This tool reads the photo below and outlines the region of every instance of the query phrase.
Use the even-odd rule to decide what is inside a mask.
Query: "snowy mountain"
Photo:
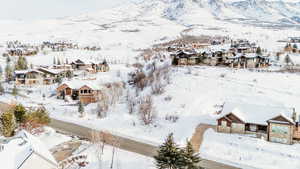
[[[240,0],[236,1],[216,0],[160,0],[165,3],[167,7],[164,11],[164,15],[168,18],[172,20],[181,20],[185,15],[189,15],[191,12],[201,14],[205,16],[211,17],[212,15],[215,19],[228,20],[238,20],[242,21],[247,20],[253,20],[261,22],[271,23],[294,24],[299,24],[300,18],[300,2],[285,2],[280,0],[276,1],[258,0]]]
[[[159,14],[160,15],[165,17],[170,20],[183,21],[188,16],[192,17],[196,19],[198,15],[200,20],[202,18],[207,20],[213,18],[217,19],[230,21],[234,20],[236,21],[253,20],[261,22],[273,23],[292,24],[298,24],[300,15],[300,2],[290,2],[278,0],[279,1],[255,0],[237,0],[233,1],[229,0],[154,0],[150,1],[148,0],[144,0],[136,3],[137,7],[143,10],[143,13],[151,11],[156,12],[155,15]]]

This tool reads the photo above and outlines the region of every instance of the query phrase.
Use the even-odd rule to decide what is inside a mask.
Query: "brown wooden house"
[[[79,89],[79,98],[81,103],[85,104],[94,103],[100,100],[101,98],[101,92],[102,94],[101,89],[102,89],[99,85],[99,87],[95,85],[91,85],[87,84],[88,85],[85,85],[80,88]]]
[[[298,124],[297,119],[288,118],[291,116],[298,116],[294,110],[285,108],[273,107],[268,107],[260,105],[256,105],[236,103],[225,103],[222,107],[222,111],[218,112],[220,117],[217,120],[217,131],[220,132],[227,133],[250,134],[255,134],[259,137],[263,137],[267,140],[272,142],[276,142],[286,144],[292,144],[294,139],[299,139],[300,134]]]
[[[65,99],[65,97],[70,97],[74,100],[78,100],[84,104],[94,103],[98,101],[102,98],[102,91],[104,87],[101,85],[97,85],[96,82],[87,81],[83,80],[74,80],[72,81],[63,83],[56,89],[57,97],[60,99]]]
[[[31,70],[16,70],[14,73],[15,81],[16,85],[34,85],[39,84],[39,85],[43,84],[43,77],[44,73],[40,71],[33,69],[29,69]]]

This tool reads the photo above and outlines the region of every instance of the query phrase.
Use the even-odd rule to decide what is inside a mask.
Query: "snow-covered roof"
[[[6,169],[16,169],[21,167],[27,159],[29,159],[32,154],[35,153],[39,154],[41,156],[50,162],[54,165],[58,165],[56,161],[49,151],[43,144],[40,140],[36,138],[32,135],[25,131],[20,131],[15,137],[11,138],[0,137],[0,145],[2,146],[2,150],[0,150],[0,152],[1,166],[5,168]]]
[[[71,88],[74,89],[78,90],[79,89],[84,86],[87,86],[94,90],[99,90],[103,89],[103,85],[101,85],[98,81],[94,80],[90,81],[86,80],[81,80],[75,79],[71,81],[67,81],[62,84],[65,84]]]
[[[52,74],[59,74],[65,71],[64,69],[52,69],[42,68],[42,67],[37,69],[42,70],[48,72]]]
[[[231,113],[235,115],[239,118],[246,123],[261,124],[266,125],[268,120],[269,120],[280,115],[281,115],[289,120],[293,121],[291,118],[293,113],[293,109],[291,108],[282,107],[270,106],[259,105],[253,104],[243,103],[225,102],[221,113],[220,116],[221,117],[225,116]]]
[[[13,72],[16,74],[28,74],[26,73],[34,72],[42,74],[44,73],[40,71],[35,69],[29,69],[27,70],[17,70]]]

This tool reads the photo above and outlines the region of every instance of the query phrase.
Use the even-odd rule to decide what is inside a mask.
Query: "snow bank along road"
[[[139,154],[150,157],[152,157],[156,155],[158,147],[158,145],[153,144],[140,141],[128,137],[116,135],[107,132],[97,131],[101,133],[101,135],[107,144],[113,145],[116,144],[116,139],[117,141],[117,147],[121,148],[121,149]],[[50,124],[50,128],[51,126],[59,131],[75,135],[81,137],[81,138],[90,139],[92,138],[92,133],[96,131],[93,129],[75,124],[58,120],[54,119],[52,119]],[[198,164],[206,169],[238,169],[238,168],[223,164],[214,161],[208,160],[204,160],[204,159]]]

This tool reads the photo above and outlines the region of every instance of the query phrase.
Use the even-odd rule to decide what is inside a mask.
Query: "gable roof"
[[[293,121],[294,120],[288,117],[284,114],[281,114],[273,118],[268,120],[267,122],[271,123],[275,123],[288,124],[286,123],[291,124],[295,124],[295,122]]]
[[[57,75],[65,71],[62,69],[52,69],[42,68],[42,67],[37,69],[41,72],[42,72],[50,74]]]
[[[288,117],[292,117],[293,109],[284,107],[268,106],[253,104],[246,103],[242,103],[226,102],[223,107],[222,111],[218,116],[223,117],[231,113],[233,114],[246,123],[258,124],[267,125],[267,121],[271,119],[280,115],[281,115],[288,119],[291,121],[293,121]]]
[[[61,84],[64,85],[64,84],[68,86],[72,89],[78,90],[83,87],[86,86],[87,86],[93,90],[99,90],[103,89],[103,85],[99,84],[99,82],[97,81],[93,81],[81,80],[75,79],[71,81],[68,81]]]
[[[217,119],[219,120],[223,118],[224,118],[229,121],[232,122],[238,121],[239,122],[244,123],[246,122],[235,114],[233,113],[229,113],[227,114],[226,115],[219,118]]]

